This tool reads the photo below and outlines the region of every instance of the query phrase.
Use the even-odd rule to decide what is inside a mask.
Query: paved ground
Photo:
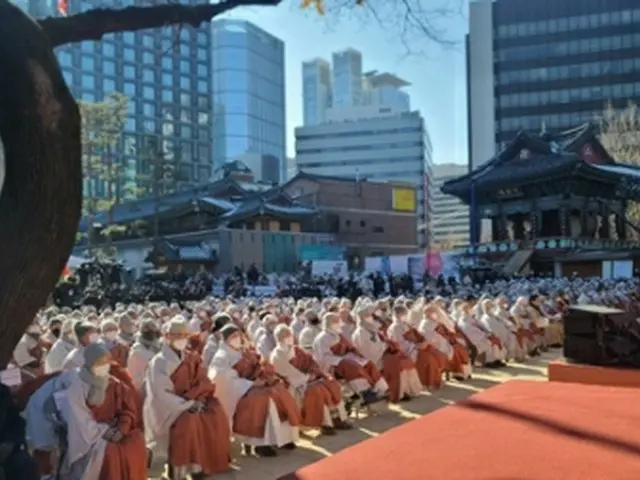
[[[461,383],[453,381],[442,389],[432,393],[425,393],[409,402],[400,406],[393,405],[376,416],[354,420],[355,427],[352,431],[342,432],[332,437],[302,437],[298,448],[294,451],[281,453],[276,459],[262,459],[241,456],[236,444],[232,452],[234,459],[233,470],[227,474],[216,476],[215,480],[274,480],[280,476],[321,459],[359,442],[378,435],[389,429],[455,402],[464,399],[473,394],[514,378],[546,381],[546,367],[549,362],[561,356],[557,350],[534,359],[529,359],[525,364],[511,364],[507,367],[497,370],[476,369],[473,380]],[[152,479],[160,478],[161,467],[155,466]]]

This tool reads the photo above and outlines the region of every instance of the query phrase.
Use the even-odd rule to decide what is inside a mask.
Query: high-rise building
[[[424,226],[418,234],[415,245],[423,247],[428,244],[430,237],[429,225],[431,221],[433,187],[430,189],[432,172],[432,145],[422,117],[418,112],[394,111],[389,107],[379,108],[376,112],[361,118],[346,117],[319,125],[305,126],[296,129],[296,164],[300,171],[319,175],[366,179],[381,181],[406,182],[416,187],[417,195],[413,205],[413,211],[418,213],[418,222]],[[356,115],[363,107],[353,107]],[[400,211],[408,207],[403,206]]]
[[[218,168],[225,162],[233,161],[246,154],[269,156],[277,159],[280,181],[286,178],[285,67],[284,42],[249,22],[241,20],[223,19],[212,22],[213,102],[213,131],[214,163]]]
[[[459,177],[468,173],[468,165],[452,164],[435,164],[433,168],[433,216],[431,224],[432,239],[434,244],[449,249],[455,246],[465,246],[469,244],[469,207],[465,205],[456,197],[442,193],[440,189],[445,182],[451,179]]]
[[[111,160],[120,165],[123,178],[117,182],[123,196],[140,188],[140,179],[150,176],[150,162],[142,160],[144,145],[147,141],[162,147],[163,157],[177,169],[176,178],[180,188],[187,188],[208,180],[212,173],[211,131],[210,127],[211,97],[210,29],[206,26],[201,28],[161,28],[136,32],[125,32],[107,35],[98,42],[89,41],[60,47],[55,51],[72,94],[78,99],[91,102],[100,101],[113,92],[120,92],[129,98],[129,109],[120,144],[111,154]],[[53,2],[42,0],[25,0],[25,5],[34,17],[56,15]],[[102,0],[71,0],[69,7],[71,14],[108,5]],[[106,195],[107,184],[100,179],[93,179],[92,194],[98,196]]]
[[[331,73],[331,65],[326,60],[320,59],[315,59],[302,64],[303,83],[303,104],[304,125],[314,125],[322,123],[326,120],[326,111],[332,103]]]
[[[360,119],[375,116],[381,107],[388,107],[396,111],[410,112],[410,101],[408,93],[402,89],[410,84],[391,73],[381,73],[375,70],[363,73],[361,52],[350,48],[332,55],[333,65],[323,59],[316,59],[303,63],[302,69],[303,79],[303,125],[310,126],[335,121],[341,121],[345,115],[352,116],[357,111]]]
[[[333,86],[332,105],[338,107],[348,107],[362,104],[363,82],[362,56],[360,52],[351,48],[338,52],[332,53],[333,73]]]
[[[569,128],[600,116],[607,102],[622,109],[629,101],[640,102],[640,4],[636,0],[491,0],[483,0],[470,3],[469,32],[467,38],[469,145],[469,161],[474,168],[489,159],[522,129],[555,131]]]

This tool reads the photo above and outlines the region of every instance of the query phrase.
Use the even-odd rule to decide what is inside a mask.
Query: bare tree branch
[[[372,24],[376,25],[388,36],[391,41],[399,42],[404,48],[408,55],[422,55],[427,45],[433,43],[450,48],[457,46],[459,42],[450,36],[450,32],[443,23],[444,21],[463,17],[465,0],[365,0],[359,3],[354,0],[324,0],[325,17],[329,28],[338,24],[341,20],[357,18],[365,28]]]
[[[205,3],[198,5],[169,4],[156,6],[130,7],[118,10],[112,9],[96,9],[67,17],[47,18],[38,22],[54,47],[66,44],[90,40],[99,40],[105,35],[117,32],[142,30],[172,25],[184,24],[196,27],[211,20],[215,17],[237,7],[248,6],[277,6],[283,0],[224,0],[217,3]]]

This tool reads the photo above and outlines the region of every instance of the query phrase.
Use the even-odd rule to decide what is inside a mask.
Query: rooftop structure
[[[555,134],[544,132],[539,134],[522,131],[499,153],[469,174],[445,182],[441,189],[443,193],[456,196],[470,206],[472,252],[505,254],[519,251],[517,260],[509,261],[509,274],[516,273],[529,264],[538,272],[561,271],[561,266],[553,266],[554,262],[566,264],[578,262],[585,250],[590,250],[592,273],[597,274],[595,265],[604,260],[614,251],[619,255],[630,255],[640,246],[629,240],[628,227],[638,231],[638,227],[629,222],[626,214],[629,201],[640,199],[640,168],[616,162],[597,139],[597,126],[588,123],[579,127]],[[492,245],[478,246],[480,235],[479,222],[484,218],[491,220]],[[601,249],[602,253],[593,258],[595,249]]]

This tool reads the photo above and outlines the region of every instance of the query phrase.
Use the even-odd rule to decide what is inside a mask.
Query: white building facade
[[[432,145],[422,117],[418,112],[406,112],[388,107],[358,106],[349,111],[337,107],[333,112],[333,121],[319,125],[299,127],[295,130],[296,144],[296,165],[299,170],[315,174],[345,177],[356,177],[382,181],[406,182],[417,187],[416,207],[420,224],[427,226],[419,232],[417,242],[420,247],[426,247],[430,241],[430,228],[432,205]]]
[[[345,116],[353,116],[354,109],[360,109],[359,117],[377,115],[378,107],[388,107],[395,111],[410,112],[410,95],[401,89],[411,84],[393,74],[374,71],[363,72],[361,52],[350,48],[332,55],[332,63],[320,58],[302,63],[303,89],[303,126],[309,126],[336,121]]]
[[[438,164],[433,166],[433,182],[434,186],[433,197],[433,215],[431,226],[433,244],[444,249],[448,249],[469,244],[469,207],[453,196],[442,193],[440,189],[446,181],[459,177],[468,173],[468,165],[452,164]]]

